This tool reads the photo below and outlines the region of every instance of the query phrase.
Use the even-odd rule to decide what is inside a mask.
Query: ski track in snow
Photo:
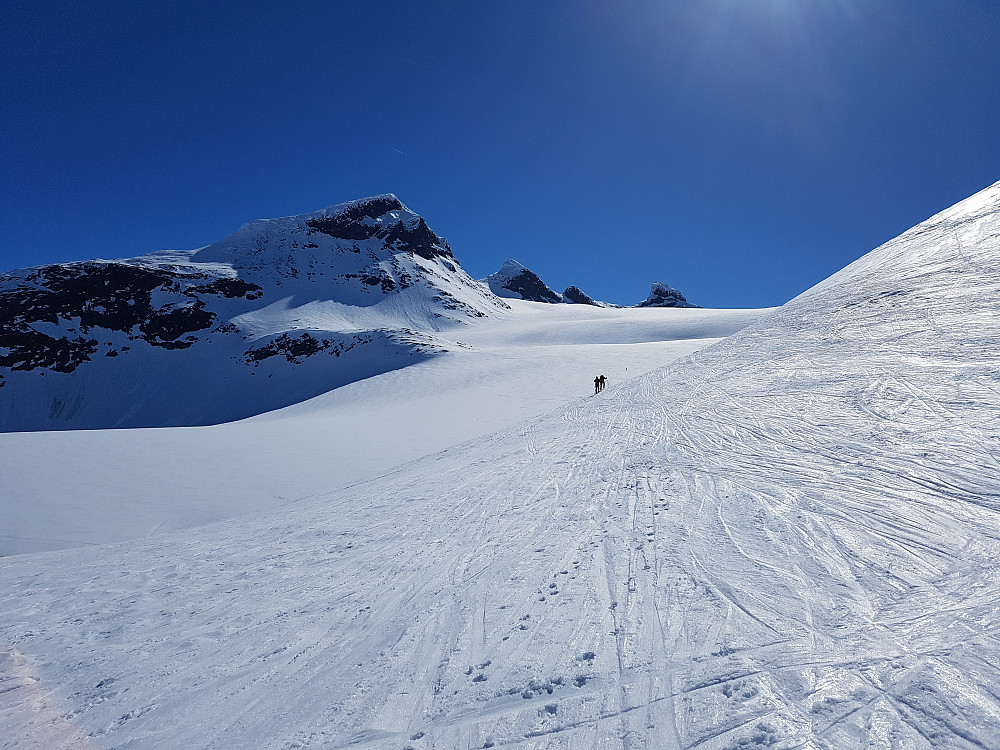
[[[534,420],[411,463],[378,478],[280,509],[127,544],[6,558],[0,568],[2,746],[27,747],[44,735],[72,747],[629,749],[866,748],[1000,748],[1000,478],[995,450],[1000,433],[1000,326],[992,306],[1000,294],[1000,184],[902,235],[727,342]]]
[[[545,413],[590,393],[595,371],[605,372],[615,382],[649,371],[705,347],[755,320],[763,311],[666,309],[610,310],[577,305],[553,305],[514,301],[512,312],[455,329],[457,341],[447,341],[448,353],[341,387],[310,400],[250,419],[207,427],[0,433],[0,474],[5,480],[0,506],[6,522],[0,526],[0,556],[122,541],[209,523],[251,511],[264,510],[324,493],[335,487],[376,477],[399,465]]]

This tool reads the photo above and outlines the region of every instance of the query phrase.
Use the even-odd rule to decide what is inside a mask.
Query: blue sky
[[[754,307],[780,304],[918,222],[1000,179],[1000,2],[993,0],[568,0],[477,2],[158,2],[7,0],[0,29],[0,268],[208,245],[253,218],[301,213],[371,194],[394,192],[450,242],[465,270],[480,278],[514,257],[559,290],[573,283],[599,299],[631,304],[645,297],[652,281],[668,282],[705,307]]]

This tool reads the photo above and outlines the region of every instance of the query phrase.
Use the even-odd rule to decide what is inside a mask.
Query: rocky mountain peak
[[[558,303],[562,301],[562,296],[550,288],[541,280],[539,276],[515,260],[511,259],[506,261],[499,271],[486,277],[485,281],[493,293],[500,297],[512,298],[538,302],[553,303]]]
[[[412,252],[428,260],[438,256],[452,257],[452,252],[446,241],[431,230],[421,216],[415,214],[407,208],[392,194],[385,194],[329,208],[304,220],[305,226],[339,240],[352,241],[378,239],[397,250]]]
[[[647,298],[636,305],[636,307],[667,307],[696,308],[698,306],[688,302],[682,293],[678,290],[662,282],[654,282]]]

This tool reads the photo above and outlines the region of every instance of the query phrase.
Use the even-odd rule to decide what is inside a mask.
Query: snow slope
[[[551,305],[511,300],[512,309],[437,336],[447,353],[338,388],[308,401],[247,420],[205,427],[12,433],[0,433],[0,475],[5,479],[0,504],[5,522],[0,525],[0,556],[119,541],[194,526],[316,495],[337,485],[372,478],[398,465],[541,414],[591,393],[593,376],[602,371],[613,383],[656,368],[708,345],[755,320],[761,311],[600,310],[587,306]]]
[[[0,707],[6,745],[15,747],[634,748],[1000,748],[1000,476],[995,450],[1000,432],[1000,324],[993,308],[1000,293],[1000,183],[895,239],[737,335],[684,360],[515,426],[292,506],[126,544],[6,558],[0,567],[0,630],[4,637]]]

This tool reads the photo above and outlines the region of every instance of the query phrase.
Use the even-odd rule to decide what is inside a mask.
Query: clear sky
[[[0,271],[35,264],[205,246],[254,218],[302,213],[367,195],[392,191],[450,241],[461,264],[479,278],[515,257],[559,291],[574,283],[596,298],[630,304],[645,298],[652,281],[665,281],[705,307],[755,307],[781,304],[869,250],[1000,178],[1000,2],[993,0],[578,0],[306,2],[4,0],[0,32]]]

